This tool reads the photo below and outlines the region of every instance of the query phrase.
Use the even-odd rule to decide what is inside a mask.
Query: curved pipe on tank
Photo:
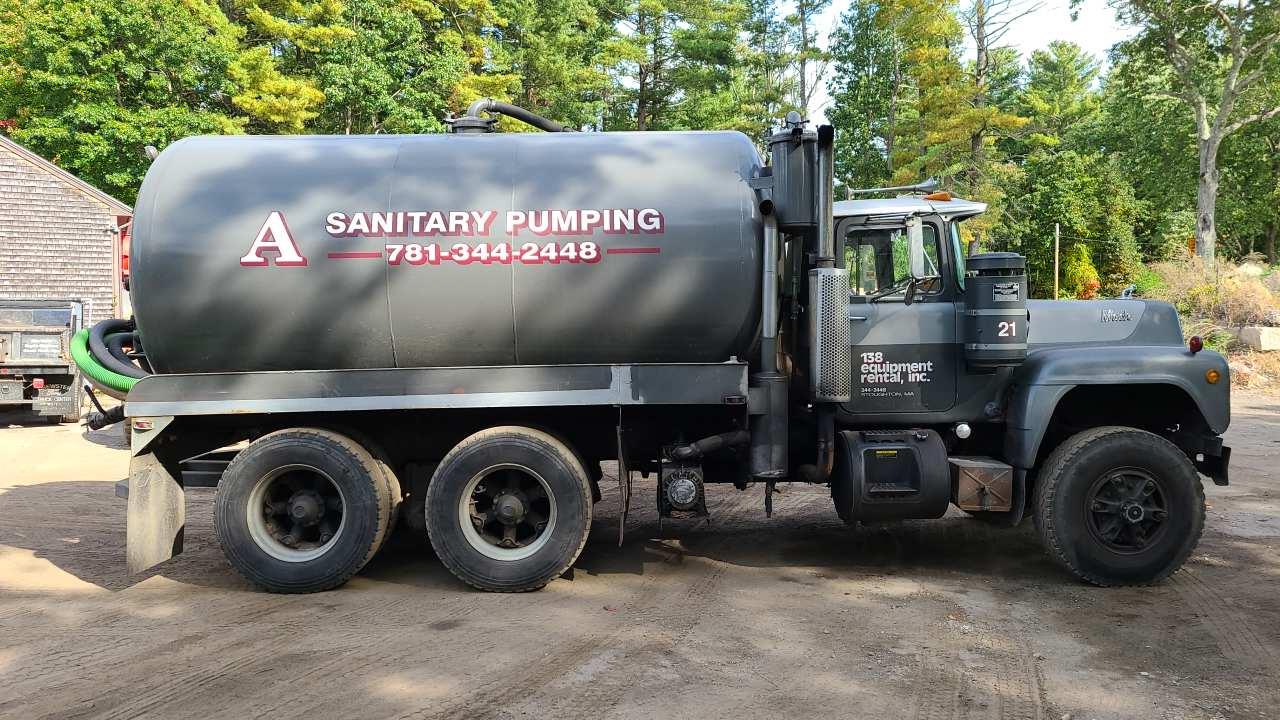
[[[571,132],[571,130],[561,124],[520,107],[507,103],[487,98],[474,101],[467,109],[465,117],[478,117],[483,112],[501,114],[520,120],[530,125],[548,132]]]

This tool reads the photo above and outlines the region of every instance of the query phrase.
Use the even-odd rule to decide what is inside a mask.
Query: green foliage
[[[347,0],[344,12],[345,25],[351,32],[307,57],[307,70],[325,96],[321,114],[311,125],[312,131],[329,134],[371,133],[436,132],[444,130],[442,119],[454,94],[471,70],[466,44],[457,33],[439,33],[447,18],[441,6],[426,2],[393,4],[377,0]]]
[[[835,173],[838,183],[849,188],[865,188],[887,185],[893,171],[891,160],[900,108],[910,100],[906,79],[905,42],[881,18],[878,4],[870,0],[855,0],[843,14],[831,38],[834,72],[828,86],[833,102],[827,113],[829,121],[842,131],[835,153]]]
[[[1139,209],[1133,191],[1117,168],[1101,155],[1082,155],[1073,151],[1052,152],[1038,151],[1028,158],[1019,174],[1006,185],[1007,220],[992,231],[994,248],[1020,252],[1027,256],[1033,294],[1043,297],[1050,295],[1053,284],[1053,243],[1055,222],[1060,225],[1062,258],[1076,257],[1079,264],[1087,257],[1102,294],[1115,296],[1131,283],[1139,272],[1141,259],[1133,228]],[[1085,286],[1063,280],[1062,286],[1077,294]]]
[[[736,0],[626,0],[620,12],[623,30],[610,44],[609,52],[618,59],[615,71],[620,82],[611,90],[605,124],[607,129],[709,129],[735,126],[744,120],[733,105],[734,96],[730,88],[737,65],[738,34],[746,15],[746,7]]]
[[[124,200],[132,199],[148,164],[141,148],[146,144],[162,145],[191,134],[240,132],[251,117],[234,104],[245,89],[230,72],[241,60],[239,44],[243,31],[225,19],[215,3],[198,0],[0,0],[0,116],[16,120],[13,138]]]
[[[1100,103],[1092,87],[1101,72],[1099,62],[1073,43],[1053,41],[1046,50],[1033,51],[1028,65],[1026,86],[1017,101],[1022,114],[1030,119],[1025,135],[1026,150],[1061,147],[1065,143],[1070,147],[1079,147],[1074,141],[1077,129],[1096,118]]]
[[[1162,277],[1156,272],[1149,267],[1144,265],[1139,270],[1137,275],[1134,280],[1134,292],[1137,296],[1144,297],[1152,297],[1163,290],[1167,289],[1167,285]]]

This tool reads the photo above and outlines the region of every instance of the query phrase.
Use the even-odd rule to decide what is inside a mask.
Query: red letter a
[[[250,249],[240,260],[241,266],[254,267],[268,266],[272,263],[261,254],[265,251],[272,251],[279,255],[274,262],[278,266],[307,266],[307,259],[300,254],[282,213],[278,211],[272,211],[260,229]]]

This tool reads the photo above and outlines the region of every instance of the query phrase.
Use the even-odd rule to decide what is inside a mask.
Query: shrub
[[[1270,289],[1256,266],[1248,265],[1235,266],[1225,261],[1220,261],[1217,283],[1207,279],[1199,259],[1194,257],[1185,257],[1180,260],[1153,264],[1150,269],[1161,281],[1143,295],[1164,300],[1175,305],[1181,314],[1212,320],[1228,327],[1265,324],[1275,324],[1280,318],[1280,297]]]
[[[1101,284],[1098,272],[1093,263],[1089,248],[1081,243],[1073,246],[1067,250],[1064,257],[1062,270],[1063,288],[1069,297],[1074,297],[1078,299],[1095,299]]]
[[[1155,297],[1162,291],[1167,288],[1165,281],[1160,275],[1149,267],[1143,266],[1138,272],[1134,282],[1135,290],[1135,294],[1142,297]]]

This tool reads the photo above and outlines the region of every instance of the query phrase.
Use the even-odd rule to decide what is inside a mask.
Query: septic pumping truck
[[[766,513],[777,482],[824,484],[845,523],[942,517],[952,504],[981,521],[1012,528],[1030,513],[1048,554],[1072,575],[1096,585],[1148,584],[1183,565],[1203,532],[1205,507],[1201,475],[1223,486],[1228,478],[1229,371],[1223,357],[1184,337],[1172,306],[1146,300],[1029,301],[1025,259],[1013,253],[965,254],[958,225],[986,207],[939,192],[833,202],[833,129],[790,116],[769,140],[767,165],[749,138],[737,132],[576,132],[509,104],[480,100],[439,135],[344,137],[193,137],[174,143],[155,158],[138,195],[130,260],[133,319],[105,322],[76,336],[74,354],[94,385],[125,403],[94,418],[97,424],[125,419],[131,431],[127,526],[128,566],[138,572],[182,552],[185,461],[223,447],[235,454],[216,479],[215,530],[228,562],[247,579],[270,592],[314,592],[337,587],[363,568],[401,519],[414,532],[425,533],[442,563],[463,582],[487,591],[534,591],[571,568],[586,543],[607,460],[618,463],[622,541],[636,474],[654,478],[659,517],[706,517],[706,483],[759,488]],[[496,133],[499,114],[530,122],[544,133]]]

